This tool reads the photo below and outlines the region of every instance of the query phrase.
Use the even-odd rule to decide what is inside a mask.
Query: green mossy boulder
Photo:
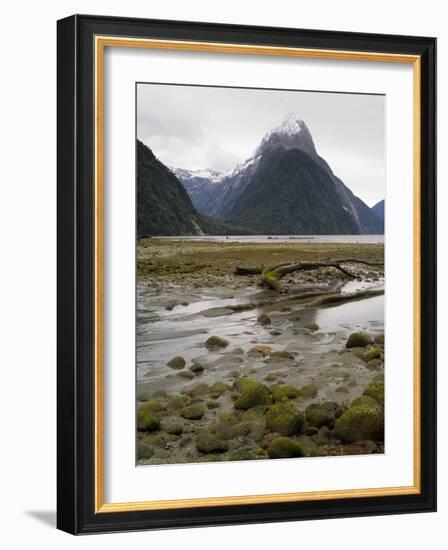
[[[291,435],[299,432],[304,422],[303,414],[299,411],[292,404],[280,402],[282,403],[277,403],[270,407],[266,415],[266,426],[268,430],[285,435]]]
[[[189,402],[190,401],[189,397],[182,395],[174,395],[169,397],[169,400],[167,405],[167,409],[172,411],[176,411],[180,410],[186,406]]]
[[[205,395],[209,393],[210,389],[209,385],[205,383],[200,383],[202,384],[198,384],[188,391],[188,394],[193,398],[200,397]]]
[[[236,425],[225,423],[220,422],[215,424],[210,427],[210,431],[213,432],[218,439],[226,441],[230,439],[234,438],[237,432]]]
[[[147,411],[147,412],[156,413],[160,412],[164,410],[164,406],[158,401],[154,399],[149,399],[151,400],[146,401],[141,405],[140,409]]]
[[[137,429],[140,431],[154,431],[159,429],[159,416],[151,410],[151,406],[148,411],[146,403],[139,407],[137,414]]]
[[[247,410],[257,406],[270,404],[272,400],[269,390],[265,385],[257,381],[251,380],[250,383],[246,383],[245,387],[238,398],[235,402],[235,408],[238,409]]]
[[[312,384],[308,384],[298,389],[299,395],[301,397],[308,398],[312,398],[317,396],[318,392],[318,388]]]
[[[272,397],[274,402],[285,401],[297,398],[300,394],[297,388],[287,385],[275,388],[272,393]]]
[[[263,417],[266,412],[267,408],[267,406],[263,405],[261,406],[254,407],[243,412],[241,418],[242,421],[255,421],[259,420]]]
[[[167,365],[171,368],[177,370],[179,370],[185,367],[186,363],[185,359],[181,356],[175,356],[169,361],[168,361]]]
[[[137,459],[147,459],[151,458],[154,454],[154,450],[152,447],[145,443],[141,442],[137,442],[137,446],[136,450],[137,454]]]
[[[306,324],[305,323],[305,328],[309,329],[311,331],[315,331],[319,330],[319,325],[314,322],[310,322]]]
[[[363,395],[353,400],[350,405],[351,407],[360,405],[375,406],[379,407],[379,403],[374,399],[373,398],[366,395]]]
[[[160,422],[160,429],[168,433],[169,434],[176,435],[180,435],[183,431],[183,427],[182,423],[175,421],[177,420],[169,419],[162,419]]]
[[[384,383],[378,382],[371,382],[364,391],[364,395],[372,398],[376,401],[384,408]]]
[[[181,370],[176,373],[176,376],[189,380],[193,379],[195,378],[195,374],[189,370]]]
[[[215,435],[206,431],[202,431],[197,435],[196,440],[196,447],[199,452],[207,454],[208,453],[222,453],[228,451],[228,446],[226,442],[220,439]]]
[[[304,457],[309,456],[309,452],[305,445],[298,441],[288,437],[277,437],[272,439],[267,448],[268,457],[272,459],[287,458]]]
[[[231,389],[231,387],[227,384],[223,382],[216,382],[211,386],[210,391],[211,393],[220,395]]]
[[[219,336],[210,336],[205,343],[205,347],[210,350],[222,349],[228,346],[229,345],[229,341]]]
[[[361,332],[355,332],[350,335],[346,343],[346,348],[348,349],[358,347],[365,347],[372,343],[372,339],[368,334]]]
[[[323,426],[327,426],[328,428],[333,429],[335,424],[335,416],[333,412],[327,407],[323,405],[319,404],[310,404],[305,410],[305,417],[308,425],[316,428],[320,428]]]
[[[262,345],[255,345],[248,353],[248,355],[254,357],[265,357],[269,355],[272,351],[272,348],[268,346]]]
[[[193,362],[193,363],[190,367],[190,371],[197,375],[201,374],[203,373],[205,369],[203,365],[201,363],[197,362]]]
[[[383,441],[384,437],[384,412],[380,407],[363,404],[349,407],[336,421],[334,432],[335,437],[346,443],[351,443],[363,440]]]
[[[382,354],[382,350],[376,347],[373,347],[367,351],[363,354],[362,359],[366,362],[368,362],[374,359],[378,359],[380,358]]]
[[[205,414],[205,410],[203,406],[198,404],[192,404],[185,407],[181,410],[181,416],[184,418],[191,420],[200,420],[204,415]]]

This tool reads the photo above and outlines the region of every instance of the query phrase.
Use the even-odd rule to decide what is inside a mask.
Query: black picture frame
[[[435,511],[436,507],[436,177],[436,38],[248,26],[77,15],[57,21],[57,81],[58,103],[57,109],[58,251],[58,339],[58,390],[57,528],[74,534],[169,528],[396,514]],[[95,130],[94,125],[94,39],[97,35],[269,46],[418,55],[421,61],[421,227],[421,316],[420,320],[421,338],[421,489],[419,494],[206,507],[95,513],[94,425],[95,405],[94,376],[94,272],[95,262],[94,229],[95,218],[94,197]]]

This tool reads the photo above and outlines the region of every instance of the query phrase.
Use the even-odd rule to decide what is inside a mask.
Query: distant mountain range
[[[149,236],[203,235],[244,234],[252,232],[244,228],[235,227],[197,212],[188,194],[176,176],[162,163],[157,159],[149,148],[137,139],[137,237]]]
[[[261,234],[381,234],[384,230],[384,220],[352,192],[333,172],[325,160],[318,155],[310,132],[305,123],[294,114],[289,114],[279,126],[266,134],[252,156],[226,174],[209,170],[192,171],[176,168],[170,168],[183,184],[198,212],[224,221],[232,225],[237,224]]]
[[[385,201],[383,200],[381,200],[372,207],[372,211],[378,216],[382,219],[384,219],[384,209]]]

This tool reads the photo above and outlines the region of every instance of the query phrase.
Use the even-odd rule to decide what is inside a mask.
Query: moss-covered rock
[[[319,325],[314,322],[310,322],[306,324],[305,323],[305,328],[309,329],[311,331],[315,331],[319,330]]]
[[[300,396],[306,398],[312,398],[317,396],[318,392],[318,388],[314,385],[312,384],[308,384],[298,389],[299,395]]]
[[[272,351],[272,348],[268,346],[262,345],[255,345],[248,353],[248,355],[254,357],[265,357],[269,355]]]
[[[222,422],[230,424],[233,424],[239,421],[237,415],[233,412],[222,412],[218,417],[218,419]]]
[[[156,413],[163,411],[165,408],[159,401],[154,399],[151,399],[146,401],[141,405],[140,409],[147,411],[147,412]]]
[[[146,403],[139,407],[137,414],[137,429],[140,431],[154,431],[159,429],[159,424],[160,418],[158,414],[154,412],[147,408]]]
[[[211,386],[210,391],[211,393],[220,395],[231,389],[231,387],[227,384],[223,382],[216,382]]]
[[[176,411],[180,410],[184,407],[189,403],[190,399],[188,396],[182,395],[173,395],[169,397],[169,398],[167,406],[167,409],[172,411]]]
[[[235,408],[240,409],[247,410],[260,405],[269,405],[272,399],[268,388],[260,382],[246,378],[247,381],[240,387],[244,388],[235,403]]]
[[[274,459],[285,458],[304,457],[309,455],[309,452],[305,445],[302,443],[289,437],[277,437],[272,439],[267,448],[267,451],[269,458]]]
[[[177,371],[176,376],[189,380],[194,379],[195,375],[194,373],[188,370],[182,370],[178,372]]]
[[[364,405],[371,406],[379,406],[379,403],[374,399],[373,398],[366,395],[362,395],[351,402],[350,406]]]
[[[262,405],[261,406],[257,406],[249,409],[243,412],[241,419],[244,421],[254,421],[258,420],[262,418],[266,412],[268,406]]]
[[[218,439],[226,441],[231,439],[235,437],[237,433],[236,425],[222,422],[218,422],[210,427],[210,431],[214,433]]]
[[[371,382],[364,391],[364,395],[370,397],[379,403],[384,408],[384,383],[378,382]]]
[[[175,356],[169,361],[168,361],[167,365],[171,368],[177,370],[179,370],[185,367],[186,363],[185,359],[181,356]]]
[[[137,444],[136,453],[137,451],[137,459],[147,459],[151,458],[154,454],[154,449],[146,443],[138,441]]]
[[[379,372],[372,378],[372,382],[380,382],[384,383],[384,372]]]
[[[272,393],[272,397],[274,402],[285,401],[297,398],[300,394],[297,388],[287,385],[275,388]]]
[[[266,426],[271,432],[275,432],[284,435],[291,435],[299,432],[304,422],[303,414],[299,411],[292,404],[280,402],[282,403],[277,403],[270,407],[266,415]]]
[[[212,350],[221,349],[226,347],[229,345],[229,341],[226,339],[222,337],[214,335],[215,336],[210,336],[205,343],[205,345],[207,349]]]
[[[168,433],[169,434],[176,435],[180,435],[183,431],[183,426],[181,422],[179,422],[174,419],[170,419],[166,418],[167,419],[161,419],[160,424],[160,429]]]
[[[365,347],[372,343],[372,338],[368,334],[361,332],[355,332],[350,335],[346,343],[346,348],[350,349],[356,347]]]
[[[210,390],[210,388],[208,384],[204,383],[199,383],[201,384],[198,384],[188,391],[188,394],[193,398],[200,397],[208,394]]]
[[[196,440],[196,447],[199,452],[204,453],[222,453],[228,451],[228,446],[226,442],[220,439],[215,435],[207,431],[202,431],[197,435]]]
[[[204,416],[205,412],[205,410],[203,406],[199,404],[192,404],[185,407],[181,410],[181,416],[184,418],[191,420],[199,420]]]
[[[310,404],[305,410],[305,417],[308,425],[318,428],[323,426],[327,426],[328,428],[333,429],[335,424],[335,417],[333,412],[329,408],[324,406],[320,404]]]
[[[377,347],[373,347],[367,351],[363,354],[362,359],[366,362],[368,362],[374,359],[376,359],[380,358],[382,354],[382,350]]]
[[[376,344],[383,346],[384,346],[384,333],[382,333],[377,335],[376,335],[374,339]]]
[[[198,362],[193,362],[191,366],[190,367],[190,371],[197,375],[201,374],[204,372],[205,368],[202,363]]]
[[[334,432],[336,437],[346,443],[351,443],[362,440],[373,440],[382,441],[384,438],[384,412],[380,407],[363,404],[349,407],[336,421]]]

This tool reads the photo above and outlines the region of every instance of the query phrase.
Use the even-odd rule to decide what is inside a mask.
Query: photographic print
[[[317,92],[150,84],[137,84],[137,425],[136,444],[138,465],[335,456],[384,453],[384,208],[385,184],[384,131],[384,96]]]

